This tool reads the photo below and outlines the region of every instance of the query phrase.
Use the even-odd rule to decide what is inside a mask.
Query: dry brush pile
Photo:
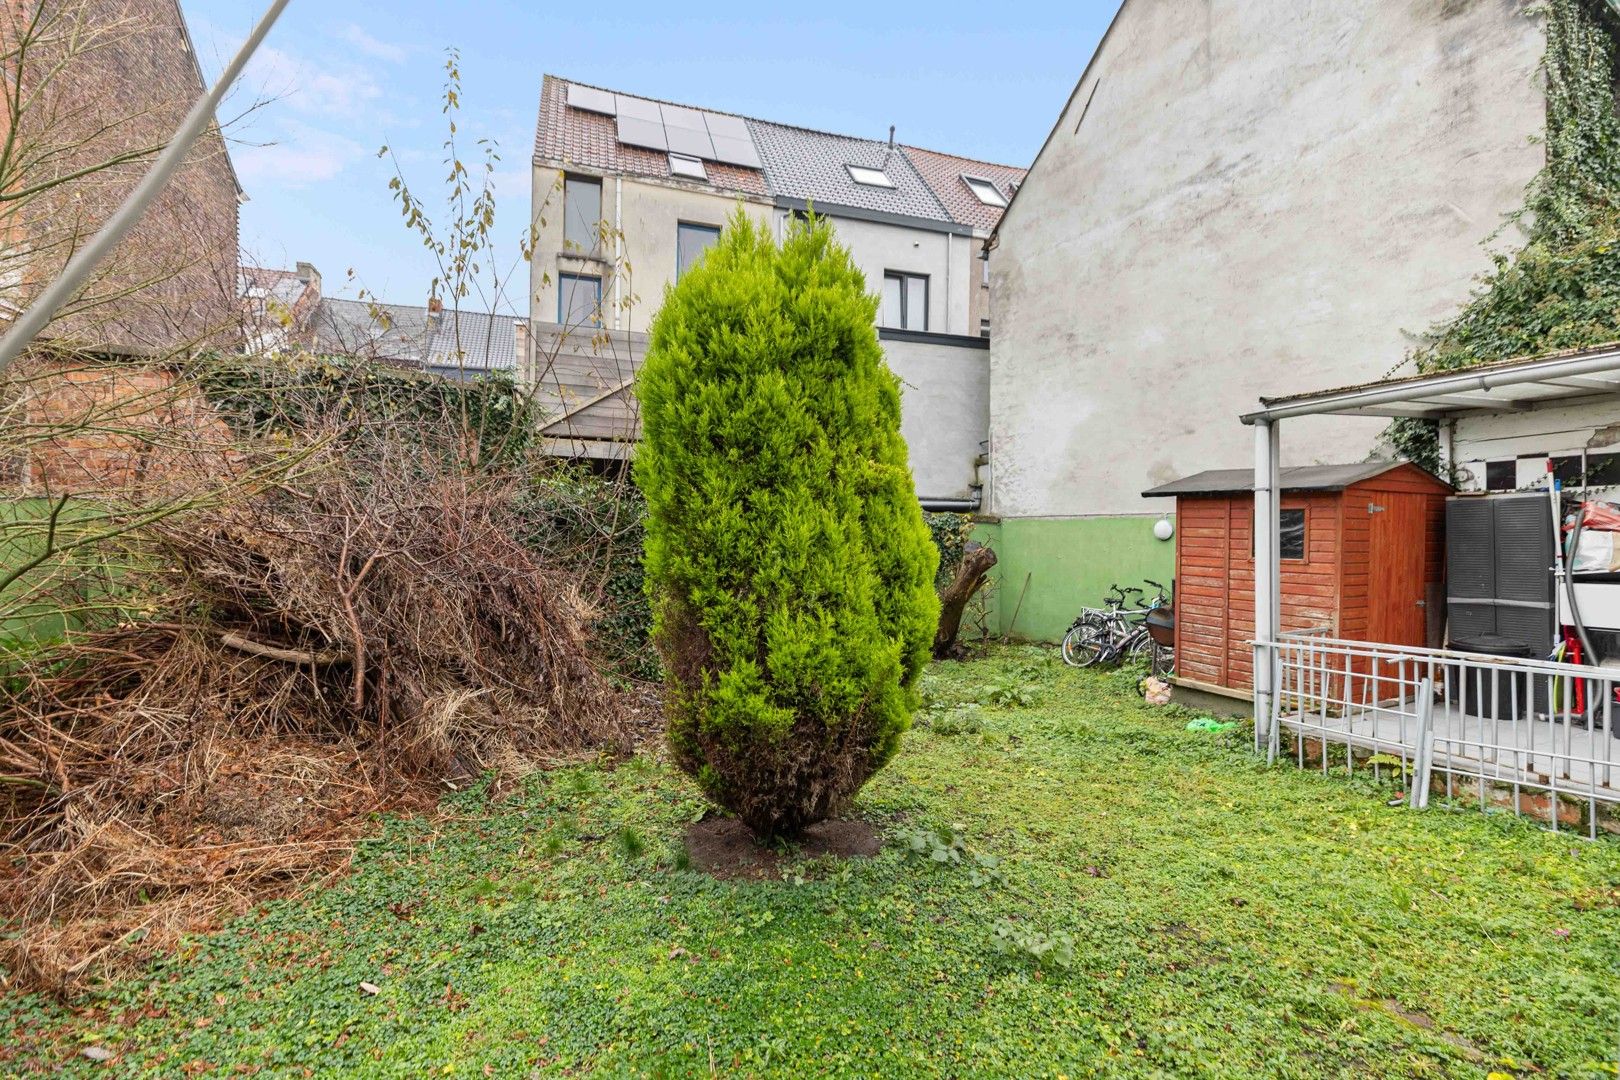
[[[526,545],[518,471],[475,467],[430,440],[361,437],[346,428],[313,435],[295,467],[235,498],[201,503],[132,532],[114,591],[119,614],[31,657],[0,680],[0,910],[9,915],[0,938],[0,964],[15,983],[60,991],[169,945],[184,931],[340,865],[366,812],[387,806],[428,805],[437,793],[489,771],[510,776],[548,762],[622,750],[631,739],[626,703],[598,670],[585,637],[589,615],[567,567]],[[252,455],[238,455],[230,467],[252,469]]]

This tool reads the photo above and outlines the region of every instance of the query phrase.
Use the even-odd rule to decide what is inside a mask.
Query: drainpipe
[[[920,495],[919,500],[923,511],[950,513],[975,513],[981,508],[982,496],[976,488],[974,495],[969,499],[951,498],[938,498]]]
[[[944,332],[948,334],[951,332],[951,309],[952,303],[951,280],[951,268],[953,252],[952,235],[949,231],[945,235],[946,250],[945,275],[945,287],[944,296],[946,303],[944,311]]]
[[[623,174],[615,177],[614,229],[615,233],[615,257],[613,279],[614,330],[621,330],[623,311],[621,301],[621,281],[623,261],[622,208]]]

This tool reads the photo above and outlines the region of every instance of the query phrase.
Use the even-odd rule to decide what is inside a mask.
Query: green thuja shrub
[[[885,365],[874,329],[876,306],[862,275],[822,221],[792,227],[781,246],[739,212],[707,255],[666,294],[637,383],[643,430],[634,470],[647,502],[645,570],[669,692],[670,742],[676,759],[714,799],[760,835],[791,834],[842,809],[868,778],[894,755],[915,703],[914,686],[925,664],[939,611],[933,583],[938,557],[916,499],[900,429],[899,383]]]

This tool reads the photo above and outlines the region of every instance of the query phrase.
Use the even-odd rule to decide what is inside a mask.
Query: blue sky
[[[256,99],[271,99],[231,128],[232,156],[250,199],[241,212],[244,257],[268,266],[308,260],[321,270],[328,295],[353,295],[358,285],[394,303],[422,303],[435,270],[433,261],[404,227],[387,187],[393,168],[375,154],[384,142],[396,150],[408,180],[424,195],[443,191],[441,90],[446,47],[461,49],[463,85],[462,136],[494,138],[503,152],[497,187],[503,270],[512,264],[527,216],[529,163],[541,78],[547,72],[654,97],[856,135],[886,137],[889,124],[909,143],[1011,164],[1029,164],[1116,9],[1118,0],[1023,4],[822,2],[789,12],[772,3],[670,3],[570,4],[543,2],[398,0],[385,5],[293,0],[224,113],[231,116]],[[266,0],[181,0],[206,69],[212,78],[262,12]]]

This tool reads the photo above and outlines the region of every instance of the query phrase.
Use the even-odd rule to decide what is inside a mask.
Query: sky
[[[1022,167],[1032,162],[1120,1],[1078,0],[1016,4],[819,1],[789,11],[772,2],[566,4],[509,0],[396,0],[389,4],[292,1],[224,108],[232,158],[248,198],[240,216],[244,262],[289,268],[302,259],[320,269],[325,295],[355,296],[360,289],[389,302],[423,304],[437,269],[433,258],[406,227],[388,186],[396,165],[376,152],[387,144],[410,187],[436,211],[444,200],[446,118],[442,112],[446,49],[458,48],[463,88],[458,123],[464,161],[471,167],[479,137],[495,141],[502,157],[495,172],[497,269],[527,278],[518,251],[530,201],[530,162],[542,75],[549,73],[616,90],[846,134],[886,139],[891,123],[904,142]],[[214,78],[266,7],[268,0],[181,0],[206,74]],[[523,302],[522,286],[500,309]]]

